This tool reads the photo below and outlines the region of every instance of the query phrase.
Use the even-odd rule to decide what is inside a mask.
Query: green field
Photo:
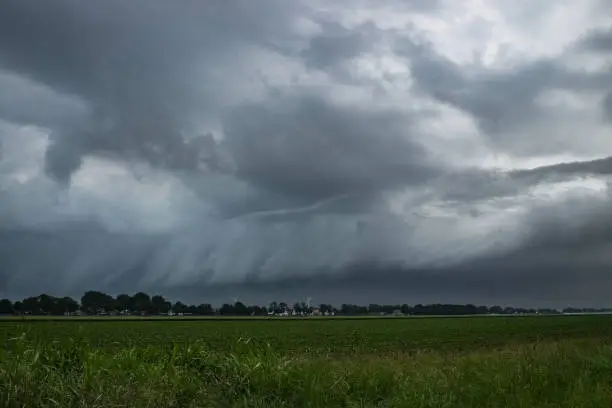
[[[35,321],[14,319],[0,321],[0,340],[4,345],[0,359],[0,405],[10,407],[56,406],[61,407],[493,407],[612,407],[612,316],[467,317],[459,318],[319,319],[183,320],[179,319],[151,320],[64,319]]]

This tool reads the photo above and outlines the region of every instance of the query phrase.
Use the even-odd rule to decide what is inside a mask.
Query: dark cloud
[[[480,169],[458,172],[437,180],[436,190],[440,199],[455,203],[472,203],[476,201],[491,199],[508,198],[518,195],[533,187],[542,184],[572,181],[582,177],[595,176],[608,176],[612,174],[612,157],[585,161],[566,162],[553,165],[541,166],[529,169],[508,171],[484,171]]]
[[[327,22],[323,24],[323,33],[314,37],[310,40],[309,45],[301,54],[305,61],[307,66],[319,69],[328,69],[339,63],[341,63],[356,57],[374,48],[376,39],[381,34],[373,23],[369,23],[353,29],[347,29],[341,25],[335,22]]]
[[[590,176],[606,181],[612,171],[611,158],[570,162],[524,170],[494,169],[478,164],[501,152],[516,160],[554,155],[609,156],[600,123],[587,115],[583,97],[593,99],[608,119],[612,118],[611,76],[609,71],[576,70],[569,66],[577,54],[608,55],[609,31],[593,31],[556,56],[546,55],[496,70],[479,63],[461,63],[444,52],[439,32],[456,22],[436,19],[456,12],[451,1],[342,2],[334,3],[277,0],[169,3],[161,0],[104,2],[8,0],[0,13],[0,172],[0,291],[15,295],[47,292],[76,294],[91,287],[112,292],[163,291],[174,297],[209,296],[222,302],[237,295],[259,302],[294,296],[312,296],[321,301],[378,301],[427,302],[544,299],[554,302],[586,298],[611,284],[604,272],[610,243],[610,199],[605,193],[581,199],[578,191],[553,201],[526,197],[533,187]],[[581,100],[547,105],[541,100],[552,92],[565,92]],[[547,16],[545,5],[524,18],[532,24]],[[472,27],[467,31],[489,44],[488,31]],[[446,46],[457,40],[444,33]],[[512,8],[512,17],[525,14]]]
[[[512,172],[513,178],[521,180],[529,180],[533,183],[539,182],[556,176],[561,178],[561,180],[567,179],[567,176],[603,175],[608,175],[612,174],[612,157],[605,158],[588,161],[569,162],[546,166],[542,166],[527,170],[520,170]]]
[[[612,51],[612,29],[606,30],[596,30],[585,38],[580,41],[578,47],[579,49],[605,56],[607,59]],[[612,122],[612,92],[608,92],[603,96],[601,107],[603,115],[605,121]],[[607,85],[603,89],[610,88],[612,82],[612,66],[608,66],[607,75],[603,76],[607,79]]]
[[[543,88],[551,86],[559,74],[554,66],[545,62],[506,74],[496,75],[482,75],[475,79],[469,78],[457,64],[439,55],[427,44],[415,44],[405,41],[400,45],[399,53],[408,57],[411,61],[413,75],[420,90],[444,102],[470,113],[477,119],[480,126],[487,134],[494,135],[513,127],[520,126],[537,114],[534,104],[535,97]]]
[[[56,229],[47,231],[3,229],[0,233],[0,269],[6,273],[3,281],[4,289],[14,293],[23,294],[37,292],[51,292],[55,293],[68,292],[76,293],[92,286],[108,289],[114,289],[122,286],[124,281],[126,285],[134,287],[141,278],[137,273],[142,270],[156,243],[156,237],[144,237],[110,234],[99,227],[88,223],[78,223],[72,226],[62,225]]]
[[[68,126],[77,126],[88,113],[87,107],[77,98],[66,95],[59,95],[47,86],[16,75],[0,72],[0,87],[3,91],[0,95],[0,110],[3,119],[12,122],[26,125],[34,123],[40,126],[52,128],[60,128]]]
[[[581,43],[584,48],[594,51],[605,52],[612,52],[612,30],[598,30],[590,35],[585,39]]]
[[[527,224],[531,226],[519,246],[496,253],[479,256],[469,261],[449,266],[415,268],[402,263],[378,262],[368,262],[347,266],[341,273],[323,274],[311,279],[290,279],[277,283],[282,288],[288,288],[299,296],[316,296],[322,301],[335,298],[325,288],[340,287],[345,289],[339,297],[347,302],[389,301],[415,303],[422,302],[450,301],[517,304],[540,306],[555,306],[580,305],[600,307],[607,304],[607,289],[612,282],[608,272],[609,252],[612,247],[612,232],[610,196],[597,200],[576,197],[566,200],[562,205],[546,203],[535,209],[527,215]],[[283,290],[265,285],[259,291],[282,297]],[[240,293],[240,287],[223,288],[229,292]]]
[[[612,92],[609,92],[605,97],[602,102],[602,105],[604,116],[609,122],[612,122]]]
[[[351,266],[339,271],[327,271],[308,278],[290,277],[271,282],[254,281],[237,284],[176,286],[166,289],[175,298],[197,301],[204,298],[218,304],[230,302],[236,297],[247,303],[266,304],[274,300],[290,302],[312,296],[314,303],[356,303],[360,304],[377,303],[468,303],[508,305],[531,307],[605,307],[608,303],[608,289],[612,282],[602,263],[584,263],[584,250],[577,262],[575,252],[559,253],[560,248],[550,248],[546,251],[532,251],[524,250],[447,268],[416,269],[396,264],[381,264],[371,263]],[[587,256],[598,256],[610,249],[609,245],[587,251]],[[582,269],[576,274],[577,265]]]
[[[53,133],[54,149],[47,157],[47,167],[54,176],[65,179],[77,168],[83,155],[103,151],[140,157],[170,168],[197,169],[200,145],[188,142],[181,132],[189,130],[189,121],[195,113],[206,117],[222,90],[214,81],[219,65],[229,55],[243,51],[254,41],[266,43],[276,30],[289,34],[286,24],[291,24],[282,2],[272,0],[257,4],[244,1],[231,1],[225,6],[188,2],[178,7],[161,1],[127,3],[114,0],[97,5],[88,5],[72,0],[61,0],[53,5],[27,1],[10,1],[4,5],[0,23],[0,65],[48,85],[59,92],[75,95],[85,101],[92,111],[88,125],[66,131],[60,128]],[[193,79],[198,69],[209,83],[202,93],[196,94]],[[221,44],[215,38],[224,39]]]
[[[236,109],[224,121],[227,148],[231,151],[237,167],[237,175],[256,185],[284,194],[307,200],[319,200],[347,194],[364,195],[398,186],[419,184],[439,174],[442,170],[415,141],[411,129],[411,119],[399,111],[371,112],[357,108],[348,109],[336,106],[319,98],[306,96],[298,98],[277,98],[268,104],[247,105]]]

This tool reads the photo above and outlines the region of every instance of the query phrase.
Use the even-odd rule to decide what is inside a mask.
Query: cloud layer
[[[612,22],[606,1],[590,0],[577,4],[568,0],[534,6],[518,1],[438,1],[344,2],[259,0],[219,2],[109,1],[86,5],[76,0],[57,0],[53,5],[27,0],[9,0],[0,16],[0,290],[9,296],[39,292],[74,292],[93,287],[114,292],[137,289],[176,293],[191,288],[259,293],[266,288],[299,287],[347,294],[371,285],[381,298],[401,287],[414,294],[482,299],[549,299],[556,302],[605,302],[600,287],[611,287],[605,269],[611,260],[610,180],[612,154]]]

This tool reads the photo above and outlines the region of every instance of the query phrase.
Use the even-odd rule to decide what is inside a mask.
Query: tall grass
[[[325,356],[303,350],[295,353],[281,352],[266,342],[243,338],[226,345],[224,350],[214,349],[202,342],[164,347],[152,346],[118,348],[93,348],[77,336],[54,342],[44,342],[20,336],[8,341],[0,356],[0,405],[4,407],[289,407],[454,407],[612,407],[612,347],[601,339],[546,341],[506,345],[497,348],[472,351],[435,352],[357,353],[353,355]]]

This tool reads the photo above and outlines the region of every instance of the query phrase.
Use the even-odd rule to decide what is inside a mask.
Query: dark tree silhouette
[[[20,314],[24,313],[38,315],[60,315],[80,310],[89,314],[96,314],[112,311],[147,314],[157,313],[164,314],[171,310],[176,313],[183,313],[197,315],[266,315],[269,311],[278,314],[284,312],[310,313],[314,310],[302,302],[296,302],[291,309],[287,303],[272,301],[268,308],[255,305],[247,306],[243,303],[225,304],[216,309],[208,303],[187,305],[179,301],[173,304],[160,295],[150,296],[142,291],[131,296],[124,294],[118,295],[116,299],[111,295],[98,291],[86,291],[81,298],[81,304],[69,297],[55,297],[44,293],[35,297],[29,297],[13,303],[8,299],[0,299],[0,314]],[[352,304],[342,304],[339,310],[330,304],[319,304],[319,311],[324,314],[331,312],[347,315],[394,315],[399,313],[406,315],[473,315],[496,314],[518,315],[525,314],[560,314],[557,310],[549,308],[534,309],[494,306],[478,306],[471,304],[419,304],[412,306],[405,304],[373,304],[367,306]],[[610,309],[576,308],[563,309],[563,313],[581,313],[610,312]]]
[[[179,301],[178,301],[173,305],[172,306],[172,311],[175,313],[185,313],[187,310],[187,305],[186,305]]]
[[[235,303],[233,307],[234,311],[234,314],[237,315],[245,316],[250,314],[249,311],[249,310],[246,305],[239,301]]]
[[[121,294],[116,297],[115,303],[114,301],[113,306],[113,308],[118,311],[122,312],[130,309],[131,303],[131,296],[127,294]]]
[[[65,297],[61,298],[56,298],[55,301],[53,313],[54,314],[74,313],[79,309],[79,305],[77,301],[69,297]]]
[[[171,303],[165,300],[163,296],[159,295],[156,295],[151,298],[151,305],[156,314],[168,313],[171,307]]]
[[[214,314],[214,310],[211,304],[201,304],[196,307],[196,309],[195,313],[201,315],[212,315]]]
[[[235,310],[233,305],[225,303],[224,303],[219,310],[219,313],[222,315],[233,315],[235,314]]]
[[[13,307],[13,303],[8,299],[1,299],[0,302],[0,314],[12,314],[14,311]]]
[[[24,313],[28,313],[35,314],[35,315],[42,314],[42,312],[38,298],[39,297],[28,297],[22,301],[22,305],[23,311]]]
[[[153,311],[153,307],[150,296],[143,292],[138,292],[132,296],[130,304],[130,308],[131,310],[145,314],[152,313]]]
[[[106,312],[113,309],[114,301],[112,296],[102,292],[96,291],[87,291],[81,298],[81,309],[87,313],[92,314],[96,314],[102,312]]]

